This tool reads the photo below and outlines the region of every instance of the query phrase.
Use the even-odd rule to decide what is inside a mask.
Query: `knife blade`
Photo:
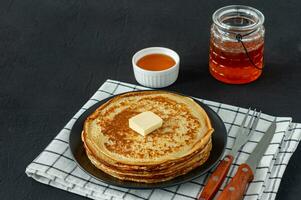
[[[249,182],[253,180],[256,169],[256,168],[260,162],[272,139],[276,129],[276,121],[274,120],[266,132],[249,157],[246,162],[240,165],[235,175],[217,199],[220,200],[238,200],[242,199],[244,193],[247,187]]]

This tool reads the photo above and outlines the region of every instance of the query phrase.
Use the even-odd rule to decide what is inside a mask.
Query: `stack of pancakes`
[[[152,183],[165,181],[184,174],[201,165],[208,159],[212,147],[211,138],[213,130],[209,119],[205,111],[195,101],[190,98],[176,94],[162,91],[144,91],[140,92],[130,92],[114,97],[101,106],[85,120],[82,136],[86,152],[88,157],[95,166],[106,173],[119,179],[139,182]],[[141,135],[129,128],[129,124],[128,119],[144,111],[151,111],[159,116],[163,119],[163,123],[162,127],[145,136]]]

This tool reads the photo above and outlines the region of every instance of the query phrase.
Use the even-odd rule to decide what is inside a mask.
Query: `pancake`
[[[175,169],[173,168],[169,168],[166,170],[162,170],[159,172],[149,171],[147,174],[146,172],[141,170],[140,173],[136,172],[132,173],[121,171],[113,167],[108,166],[102,163],[93,157],[93,155],[87,154],[92,163],[98,168],[114,177],[124,180],[134,181],[137,182],[154,183],[169,180],[181,175],[185,174],[195,168],[205,163],[209,156],[211,148],[212,148],[212,144],[210,143],[204,150],[204,151],[200,156],[196,157],[194,157],[192,161],[182,163],[181,162],[182,166],[176,166],[179,167]]]
[[[85,120],[82,138],[86,152],[88,157],[95,166],[105,172],[119,179],[150,183],[168,180],[180,175],[184,174],[201,165],[208,159],[212,147],[211,138],[213,131],[210,121],[206,113],[200,105],[190,98],[176,94],[162,91],[143,91],[126,93],[113,98],[101,106]],[[152,111],[163,119],[163,125],[159,128],[146,136],[142,136],[129,128],[128,119],[144,111]]]

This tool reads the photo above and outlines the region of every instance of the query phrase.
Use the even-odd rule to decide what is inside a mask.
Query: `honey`
[[[146,70],[155,71],[160,71],[168,69],[172,67],[176,64],[175,60],[169,56],[164,54],[151,54],[144,56],[138,60],[136,64],[141,68]]]
[[[223,49],[217,46],[211,40],[210,44],[209,61],[209,69],[211,74],[217,79],[223,82],[233,84],[240,84],[247,83],[251,82],[255,80],[261,75],[263,66],[263,54],[264,46],[263,42],[254,44],[247,49],[253,49],[248,51],[249,56],[247,56],[243,48],[241,47],[241,51],[237,52],[230,52],[232,51],[227,52],[227,48],[231,49],[234,46],[239,46],[242,44],[237,44],[237,42],[234,42],[227,44],[222,45],[228,47]]]

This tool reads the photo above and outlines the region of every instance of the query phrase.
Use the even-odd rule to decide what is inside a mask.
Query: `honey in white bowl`
[[[176,64],[175,60],[171,57],[167,55],[163,54],[151,54],[144,56],[137,61],[137,66],[143,69],[151,71],[160,71],[168,69],[172,67]]]

